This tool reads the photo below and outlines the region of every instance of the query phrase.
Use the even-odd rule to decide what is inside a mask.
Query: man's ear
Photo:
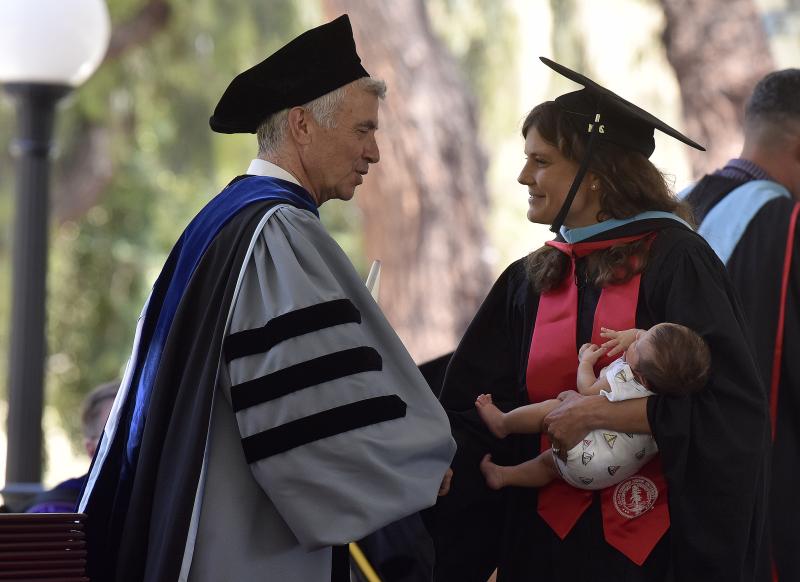
[[[288,129],[294,141],[300,145],[308,145],[311,141],[311,135],[313,131],[314,122],[311,116],[310,112],[301,107],[294,107],[289,110],[287,117],[288,119]]]

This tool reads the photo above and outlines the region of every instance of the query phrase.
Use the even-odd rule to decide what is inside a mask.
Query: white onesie
[[[622,433],[609,430],[594,430],[585,436],[583,440],[569,451],[566,463],[554,455],[557,467],[564,481],[577,488],[594,490],[612,486],[637,473],[658,451],[655,440],[651,435]],[[652,395],[653,393],[636,381],[628,363],[621,357],[608,365],[605,373],[610,387],[610,391],[600,391],[609,401],[615,402]]]

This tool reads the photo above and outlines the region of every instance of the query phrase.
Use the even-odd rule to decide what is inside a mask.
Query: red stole
[[[777,325],[770,390],[770,415],[773,443],[775,439],[777,417],[777,408],[782,360],[786,304],[789,276],[791,268],[795,237],[795,232],[800,204],[796,203],[791,213],[784,258],[784,262],[782,275],[779,314]]]
[[[783,346],[786,306],[789,276],[791,270],[796,228],[800,203],[795,203],[791,214],[784,257],[783,272],[782,272],[779,314],[776,329],[776,337],[773,358],[769,401],[772,443],[775,439],[777,420],[777,410],[783,351]],[[778,582],[779,578],[775,562],[773,557],[772,566],[772,582]]]
[[[559,287],[541,294],[530,350],[527,372],[527,389],[530,402],[537,402],[556,397],[562,390],[575,389],[578,360],[576,346],[578,295],[574,260],[596,251],[638,240],[651,235],[647,234],[596,242],[570,244],[551,241],[546,243],[571,257],[570,272]],[[600,490],[605,540],[639,565],[643,564],[650,552],[669,527],[667,486],[661,470],[660,454],[634,475],[615,486]],[[538,509],[540,515],[561,539],[565,538],[582,514],[592,503],[594,492],[575,488],[559,479],[539,490]],[[625,283],[603,288],[595,313],[591,342],[599,345],[605,341],[600,335],[600,326],[620,330],[634,328],[641,275],[637,274]],[[597,364],[598,370],[615,359],[604,356]],[[542,451],[550,446],[547,436],[542,433],[541,442]]]

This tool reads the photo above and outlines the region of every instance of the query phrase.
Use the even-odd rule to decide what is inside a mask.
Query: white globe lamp
[[[103,0],[0,0],[0,84],[15,99],[17,132],[12,150],[16,156],[16,187],[12,269],[12,312],[9,340],[9,362],[6,484],[3,493],[6,504],[14,508],[14,502],[22,503],[26,495],[41,488],[42,415],[45,353],[45,310],[48,244],[50,152],[56,105],[62,97],[88,79],[101,63],[107,50],[111,28],[107,6]]]

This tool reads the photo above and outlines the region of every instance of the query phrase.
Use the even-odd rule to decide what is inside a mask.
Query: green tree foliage
[[[107,154],[114,174],[98,202],[76,219],[53,222],[48,287],[48,322],[47,403],[55,406],[69,431],[79,442],[79,406],[83,395],[97,383],[121,375],[130,350],[138,314],[169,250],[190,218],[230,179],[243,171],[256,150],[254,136],[219,136],[210,132],[206,120],[231,77],[257,62],[318,19],[313,3],[277,0],[171,0],[171,14],[166,28],[115,60],[107,61],[90,81],[76,92],[60,113],[56,136],[61,154],[54,171],[56,181],[66,175],[82,137],[95,125],[110,129]],[[0,321],[4,322],[0,337],[1,383],[7,384],[8,328],[13,160],[7,155],[0,159]],[[140,8],[144,0],[112,0],[109,4],[114,24],[122,23]],[[0,113],[0,139],[8,144],[13,135],[13,108],[5,107]]]
[[[481,114],[480,127],[488,143],[506,137],[508,133],[516,131],[519,120],[517,58],[519,27],[517,16],[508,0],[430,0],[426,3],[433,27],[460,62],[466,79],[471,83],[473,92],[477,96],[479,110]]]
[[[223,136],[211,133],[206,121],[230,79],[324,17],[316,0],[169,0],[170,14],[166,27],[116,58],[107,60],[85,86],[76,91],[60,110],[55,136],[60,156],[54,163],[54,193],[74,170],[85,137],[98,127],[106,131],[103,153],[113,170],[97,201],[75,212],[61,211],[53,219],[48,287],[48,356],[46,374],[46,403],[55,407],[77,446],[80,440],[79,404],[86,392],[99,383],[121,375],[131,347],[137,317],[166,256],[189,219],[233,177],[242,172],[256,151],[254,136]],[[515,75],[512,71],[516,20],[507,3],[490,0],[431,0],[429,7],[438,32],[460,60],[479,97],[483,125],[502,133],[515,130],[518,112]],[[7,150],[0,157],[0,392],[6,394],[13,196],[13,160]],[[363,273],[369,266],[361,247],[360,218],[357,205],[332,203],[323,206],[322,219]],[[138,13],[147,0],[108,0],[113,24],[119,27]],[[14,133],[14,108],[6,102],[0,109],[0,143],[10,144]],[[69,205],[72,200],[58,200],[58,205]]]

